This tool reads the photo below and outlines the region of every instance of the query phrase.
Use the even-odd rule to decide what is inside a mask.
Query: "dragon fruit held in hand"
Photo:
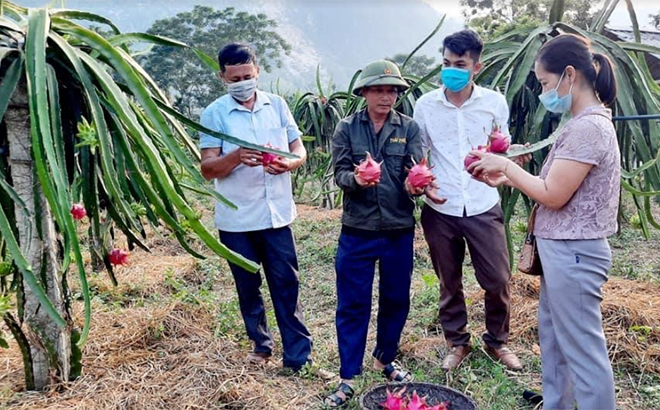
[[[363,180],[368,183],[377,182],[381,175],[381,163],[383,162],[379,163],[374,160],[369,152],[366,152],[367,157],[356,166],[356,172],[359,177]]]
[[[433,179],[433,175],[431,171],[432,166],[428,168],[426,158],[422,158],[420,162],[415,164],[410,170],[408,176],[408,180],[410,184],[413,188],[424,188],[431,183]],[[413,161],[414,164],[414,158]]]
[[[85,207],[81,204],[73,204],[70,210],[70,212],[72,216],[75,220],[80,220],[84,218],[87,214]]]
[[[121,249],[115,248],[109,252],[108,257],[109,262],[113,265],[124,265],[128,264],[128,259],[129,253]]]
[[[262,163],[264,167],[266,167],[275,161],[278,157],[278,155],[272,153],[266,152],[262,152]],[[268,143],[264,145],[265,147],[270,148],[278,149],[280,148],[274,147],[269,143]]]
[[[387,391],[387,395],[385,401],[378,404],[385,410],[450,410],[449,406],[450,402],[442,402],[434,406],[429,406],[426,402],[425,398],[419,396],[416,391],[413,391],[412,398],[403,397],[406,388],[405,387],[400,390],[392,393],[388,388]]]
[[[489,140],[488,151],[494,153],[498,154],[502,154],[507,152],[509,148],[509,141],[507,136],[501,132],[499,126],[495,125],[489,136]]]
[[[469,167],[472,163],[473,163],[479,160],[479,157],[476,156],[470,153],[465,157],[464,162],[464,166],[467,171]],[[483,151],[481,152],[487,151],[484,147],[480,145],[477,148],[478,151]],[[468,171],[468,172],[472,173],[469,171]]]

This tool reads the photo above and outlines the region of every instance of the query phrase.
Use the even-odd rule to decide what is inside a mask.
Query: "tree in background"
[[[253,47],[260,59],[258,64],[268,73],[274,66],[281,67],[281,54],[290,52],[290,46],[275,30],[278,24],[263,14],[252,14],[245,12],[237,12],[233,7],[220,10],[198,5],[192,11],[180,13],[173,17],[157,20],[146,33],[174,38],[199,49],[210,56],[216,56],[219,49],[228,42],[235,41],[245,42]],[[224,87],[215,74],[200,62],[191,49],[179,49],[161,46],[155,46],[150,52],[139,58],[140,62],[151,75],[162,89],[167,91],[175,107],[188,116],[196,116],[200,110],[224,92]]]
[[[475,30],[486,40],[495,38],[514,29],[528,29],[537,27],[548,19],[553,0],[461,0],[460,3],[463,8],[463,14],[469,27]],[[566,0],[565,5],[565,11],[563,17],[563,21],[581,28],[587,28],[594,14],[593,10],[603,1],[579,0]]]
[[[435,68],[436,64],[435,58],[422,55],[414,55],[408,60],[404,71],[406,75],[413,76],[421,78],[425,76]],[[401,67],[408,57],[408,54],[399,53],[392,57],[388,57],[387,60],[394,62],[399,67]]]

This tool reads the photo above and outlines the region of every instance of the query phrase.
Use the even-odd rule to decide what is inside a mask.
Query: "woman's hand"
[[[499,173],[504,173],[508,165],[509,165],[513,162],[505,157],[475,150],[470,153],[480,159],[470,165],[467,169],[471,174],[477,176],[477,179],[483,173],[496,175]]]
[[[524,164],[530,162],[532,158],[532,154],[531,153],[529,154],[525,154],[521,155],[511,158],[511,160],[519,166],[523,168]],[[530,146],[530,143],[527,143],[523,145],[521,144],[514,144],[510,146],[509,150],[521,150]]]
[[[483,173],[473,178],[488,185],[492,187],[498,187],[502,185],[508,185],[509,181],[508,177],[503,173],[499,173],[491,174]]]

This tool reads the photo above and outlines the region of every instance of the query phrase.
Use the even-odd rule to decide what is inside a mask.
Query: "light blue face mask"
[[[441,81],[445,86],[448,89],[453,92],[458,92],[465,88],[469,84],[470,80],[470,71],[466,69],[452,67],[448,67],[442,69],[440,76]]]
[[[568,94],[561,97],[558,96],[558,89],[562,81],[565,71],[564,71],[560,77],[559,81],[556,87],[552,90],[547,91],[539,96],[539,99],[548,111],[555,113],[563,113],[570,110],[572,105],[572,83],[569,88]]]

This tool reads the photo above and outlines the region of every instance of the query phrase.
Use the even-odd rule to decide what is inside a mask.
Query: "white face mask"
[[[230,95],[237,100],[243,102],[247,101],[253,96],[256,91],[257,87],[257,78],[252,78],[244,81],[229,83],[225,84]]]

